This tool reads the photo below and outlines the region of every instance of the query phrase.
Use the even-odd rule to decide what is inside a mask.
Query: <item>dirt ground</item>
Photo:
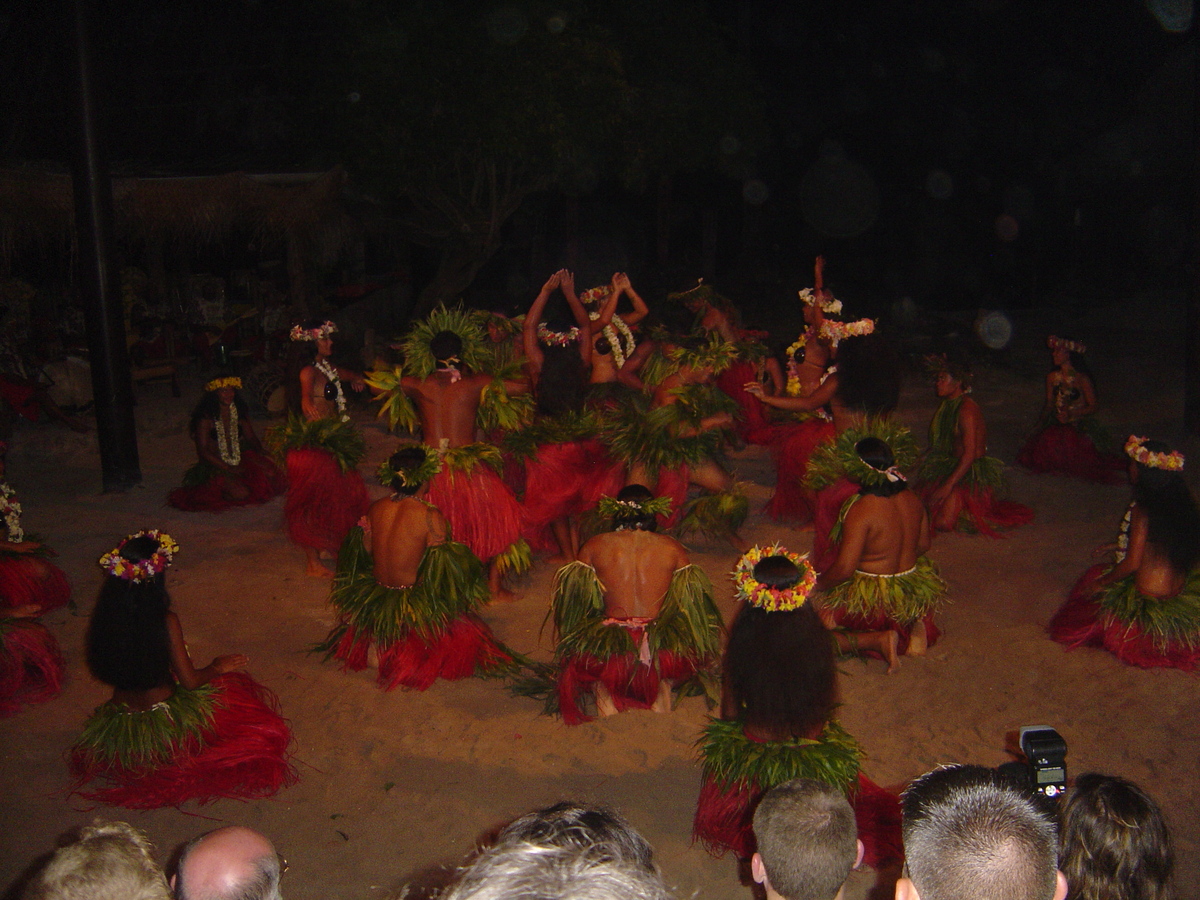
[[[380,692],[370,671],[349,675],[305,650],[333,625],[324,583],[304,577],[302,555],[281,532],[282,502],[215,515],[181,513],[164,504],[193,455],[184,424],[201,382],[193,371],[179,400],[161,384],[139,388],[138,422],[143,486],[123,495],[100,495],[96,438],[40,423],[19,428],[9,458],[9,475],[23,502],[26,530],[44,535],[73,582],[77,607],[43,617],[68,659],[63,695],[1,722],[0,889],[14,897],[29,870],[74,829],[97,816],[127,820],[150,833],[165,864],[184,840],[223,823],[242,823],[269,834],[291,864],[282,889],[291,900],[368,900],[441,879],[490,830],[523,812],[567,797],[600,801],[618,808],[647,836],[678,897],[747,898],[732,857],[716,860],[691,843],[690,825],[700,781],[694,746],[708,712],[699,698],[686,699],[673,714],[631,713],[569,729],[493,681],[438,682],[427,693]],[[925,659],[909,659],[890,677],[881,662],[843,662],[840,719],[868,752],[865,772],[892,789],[942,762],[1005,763],[1007,734],[1029,723],[1055,726],[1069,743],[1068,770],[1118,773],[1146,787],[1164,806],[1177,841],[1179,896],[1194,896],[1200,888],[1200,808],[1196,787],[1200,677],[1174,670],[1140,671],[1092,649],[1067,653],[1045,635],[1044,626],[1098,545],[1113,539],[1129,490],[1010,471],[1011,495],[1036,509],[1036,522],[1002,540],[955,534],[937,538],[932,553],[952,587],[952,602],[939,617],[945,636]],[[300,783],[272,799],[143,812],[93,807],[65,795],[65,753],[90,711],[108,695],[85,671],[83,632],[101,578],[95,560],[125,534],[143,527],[162,527],[182,545],[168,581],[197,663],[227,651],[248,653],[250,674],[276,692],[293,726]],[[1102,417],[1121,437],[1131,432],[1179,440],[1182,416],[1182,347],[1177,310],[1143,308],[1122,323],[1114,310],[1073,322],[1099,375]],[[978,365],[976,396],[989,420],[991,453],[1010,461],[1040,407],[1047,356],[1042,339],[1060,320],[1029,315],[1019,321],[1013,349]],[[487,609],[484,616],[503,642],[545,660],[552,649],[546,614],[552,571],[542,562],[520,585],[520,601]],[[749,482],[752,514],[743,534],[752,542],[782,541],[796,551],[808,550],[812,535],[772,525],[758,513],[770,494],[774,468],[765,450],[752,447],[732,458],[738,477]],[[690,542],[693,557],[714,579],[725,614],[732,614],[732,549]],[[935,403],[930,383],[915,375],[907,380],[899,416],[923,436]],[[396,443],[364,411],[360,418],[371,449],[360,470],[368,474]],[[889,874],[866,871],[855,875],[852,896],[890,897]]]

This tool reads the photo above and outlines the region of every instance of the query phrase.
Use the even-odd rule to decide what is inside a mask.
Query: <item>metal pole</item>
[[[104,492],[124,492],[141,482],[133,404],[133,392],[120,295],[118,275],[111,261],[111,238],[113,227],[111,178],[103,151],[94,91],[88,0],[66,0],[71,56],[75,66],[72,81],[73,106],[77,132],[72,162],[74,209],[78,243],[77,277],[85,315]]]

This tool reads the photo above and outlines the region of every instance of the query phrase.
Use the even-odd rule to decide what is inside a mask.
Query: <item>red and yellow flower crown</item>
[[[1183,471],[1185,460],[1184,455],[1178,451],[1166,452],[1157,452],[1151,451],[1144,446],[1147,438],[1130,435],[1125,445],[1125,452],[1132,459],[1143,466],[1171,471]]]
[[[305,329],[300,325],[296,325],[291,329],[290,336],[290,341],[316,341],[328,338],[338,330],[336,324],[329,320],[327,320],[319,326],[309,329]]]
[[[204,387],[205,392],[211,392],[226,388],[232,388],[239,391],[243,386],[242,379],[238,376],[227,376],[215,378],[206,383]]]
[[[777,543],[765,548],[756,546],[743,555],[736,565],[732,577],[736,587],[737,597],[770,612],[796,610],[804,605],[816,584],[816,573],[806,555],[792,553]],[[796,566],[800,574],[799,582],[789,588],[774,588],[756,580],[753,573],[755,567],[762,559],[774,556],[784,556]]]
[[[168,535],[158,529],[150,529],[131,534],[124,539],[112,550],[102,556],[99,560],[99,565],[112,576],[133,582],[149,581],[168,567],[179,548],[178,544]],[[142,537],[149,537],[158,543],[158,549],[147,559],[139,561],[131,561],[122,556],[121,552],[128,543]]]

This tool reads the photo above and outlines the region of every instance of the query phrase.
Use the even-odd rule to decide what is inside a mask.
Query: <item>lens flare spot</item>
[[[742,195],[746,203],[757,206],[761,205],[769,199],[770,191],[767,185],[759,179],[750,179],[743,183]]]
[[[1009,242],[1016,240],[1019,235],[1019,225],[1017,219],[1008,214],[1002,214],[996,218],[994,227],[996,236],[1002,241]]]
[[[953,176],[944,170],[936,169],[929,172],[926,178],[925,185],[926,192],[932,197],[943,200],[951,197],[954,193],[955,186]]]

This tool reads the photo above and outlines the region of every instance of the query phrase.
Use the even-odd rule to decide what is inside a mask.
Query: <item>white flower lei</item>
[[[231,466],[238,466],[241,460],[240,439],[238,412],[236,403],[231,403],[229,407],[229,427],[228,434],[224,429],[219,412],[214,422],[219,455],[223,462]]]
[[[623,365],[627,356],[632,353],[636,345],[635,340],[629,327],[620,316],[614,315],[609,325],[605,326],[601,333],[607,338],[610,344],[616,367],[620,369]],[[599,320],[600,311],[593,311],[588,313],[591,321]]]
[[[336,369],[329,363],[328,359],[320,358],[313,366],[326,377],[329,382],[334,385],[337,393],[336,398],[336,407],[342,422],[347,422],[351,419],[345,411],[346,403],[340,377]]]
[[[9,542],[18,543],[24,540],[24,533],[20,523],[20,518],[22,510],[20,503],[15,500],[16,492],[7,482],[0,482],[0,515],[3,515],[7,532],[7,538]]]
[[[1124,560],[1127,555],[1129,542],[1129,534],[1131,526],[1132,513],[1135,503],[1131,503],[1127,509],[1125,514],[1121,522],[1117,538],[1117,550],[1114,556],[1114,563],[1118,564]]]

